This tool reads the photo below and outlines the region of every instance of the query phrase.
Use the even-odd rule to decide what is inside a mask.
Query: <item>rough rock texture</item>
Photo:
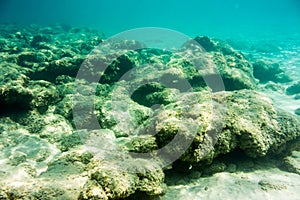
[[[27,68],[27,75],[33,79],[39,79],[51,81],[54,81],[58,75],[66,75],[75,76],[84,58],[83,56],[89,53],[97,45],[103,40],[104,36],[94,31],[63,26],[64,25],[58,25],[50,27],[40,27],[35,25],[27,26],[13,26],[15,25],[7,26],[1,25],[1,36],[6,39],[10,39],[3,44],[1,58],[7,60],[20,66],[20,67]]]
[[[252,90],[239,90],[241,91],[216,93],[211,96],[206,92],[195,92],[191,94],[182,95],[177,102],[166,106],[163,110],[153,117],[153,122],[145,132],[153,132],[158,133],[155,135],[159,148],[170,142],[176,134],[181,134],[181,137],[187,138],[195,133],[192,145],[181,158],[181,160],[192,163],[196,163],[205,161],[209,163],[216,157],[221,154],[225,154],[237,149],[242,149],[249,157],[260,157],[272,152],[276,152],[285,143],[298,137],[300,127],[299,120],[293,116],[282,111],[274,108],[270,99],[263,94]]]
[[[1,63],[1,67],[0,72],[2,75],[0,79],[0,103],[1,113],[9,112],[15,110],[23,110],[36,109],[41,112],[45,112],[48,108],[49,105],[55,104],[58,100],[58,93],[54,85],[46,81],[41,80],[37,81],[33,81],[28,78],[25,74],[26,70],[22,70],[18,65],[5,63]]]
[[[85,184],[81,193],[79,199],[92,199],[96,198],[101,199],[113,199],[124,198],[128,197],[136,192],[144,192],[148,195],[152,196],[164,194],[166,189],[166,187],[163,182],[164,178],[164,174],[162,170],[151,171],[151,173],[143,168],[147,167],[150,171],[154,164],[148,161],[142,161],[144,160],[136,161],[132,160],[134,163],[123,163],[129,167],[133,167],[138,168],[139,164],[142,170],[135,173],[130,173],[119,166],[114,166],[113,163],[109,163],[96,161],[90,165],[97,166],[92,169],[90,174],[89,179]]]
[[[226,91],[227,90],[250,89],[256,88],[256,81],[253,75],[253,67],[251,63],[245,58],[243,54],[236,51],[230,46],[224,42],[213,40],[205,36],[199,36],[194,39],[207,51],[208,51],[211,58],[217,67],[224,82]]]
[[[256,91],[258,82],[253,75],[253,66],[244,56],[225,43],[202,36],[188,42],[175,52],[148,48],[137,41],[103,41],[103,35],[91,30],[74,28],[64,25],[56,25],[51,27],[6,25],[0,25],[0,151],[0,199],[120,199],[124,198],[133,199],[155,198],[166,193],[164,170],[184,166],[179,170],[186,171],[207,164],[203,174],[208,175],[223,171],[234,171],[244,168],[242,164],[231,164],[218,159],[222,156],[237,151],[241,151],[248,156],[254,158],[283,151],[285,144],[298,137],[300,131],[298,119],[275,108],[265,95]],[[202,171],[196,171],[189,177],[196,179],[202,176]],[[285,162],[290,164],[288,169],[297,168],[291,164],[295,160],[286,158]],[[83,65],[82,77],[76,79],[77,71]],[[179,138],[172,146],[167,146],[177,134]],[[172,165],[165,160],[176,158],[180,158]],[[213,85],[221,77],[225,85]],[[107,53],[115,58],[111,64],[108,60]],[[261,182],[262,187],[269,188],[268,183]],[[99,126],[95,127],[93,123],[94,116]],[[103,44],[102,48],[96,47],[99,43]],[[88,80],[99,77],[99,81]],[[252,166],[252,161],[244,165]],[[149,156],[140,158],[140,154]],[[83,115],[87,110],[89,115]]]
[[[257,82],[253,75],[253,68],[251,63],[241,54],[225,43],[217,42],[207,37],[198,37],[194,40],[190,41],[183,45],[182,48],[177,51],[172,53],[168,51],[145,48],[143,45],[133,41],[127,41],[128,45],[121,41],[116,43],[108,44],[104,42],[102,47],[95,51],[84,64],[90,66],[95,67],[95,63],[106,65],[105,58],[101,57],[102,51],[109,52],[113,56],[116,54],[120,54],[123,56],[118,57],[115,62],[108,66],[103,73],[100,80],[100,83],[107,83],[111,84],[124,79],[124,74],[133,69],[139,70],[143,71],[134,73],[143,73],[144,76],[149,76],[148,71],[142,67],[145,64],[157,65],[157,68],[161,68],[161,72],[156,74],[168,80],[171,79],[178,79],[178,83],[173,85],[172,87],[178,87],[183,81],[187,80],[192,87],[197,90],[205,88],[207,84],[204,79],[205,77],[220,74],[224,82],[226,90],[247,89],[255,89]],[[213,44],[214,51],[209,51],[205,49],[205,45],[200,38],[205,38]],[[139,49],[135,51],[125,51],[123,46],[129,45],[128,49]],[[171,83],[166,83],[169,88]]]
[[[300,174],[300,152],[298,151],[293,151],[290,156],[287,156],[284,160],[284,162],[283,167],[288,171],[295,173]]]

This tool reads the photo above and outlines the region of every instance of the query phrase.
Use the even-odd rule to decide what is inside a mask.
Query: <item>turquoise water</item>
[[[181,32],[192,37],[201,34],[217,35],[223,37],[228,35],[236,37],[243,35],[254,37],[258,36],[263,38],[265,33],[285,34],[290,32],[299,31],[300,15],[300,3],[296,0],[276,0],[272,1],[266,0],[229,0],[225,2],[220,0],[198,0],[176,1],[168,0],[164,1],[156,0],[137,0],[123,1],[119,0],[105,1],[89,0],[85,1],[75,0],[56,0],[52,1],[48,0],[44,1],[32,0],[28,1],[12,0],[1,0],[1,7],[0,18],[2,22],[31,23],[43,24],[64,23],[71,25],[91,27],[101,30],[108,36],[133,28],[146,27],[161,27],[173,29]]]
[[[163,0],[0,0],[0,199],[63,199],[149,199],[163,199],[167,200],[184,199],[300,199],[300,147],[299,142],[300,122],[300,0],[190,0],[183,1]],[[135,154],[153,152],[167,143],[179,131],[199,134],[187,155],[171,160],[135,160]],[[222,92],[218,93],[214,100],[221,112],[210,113],[210,89],[202,84],[218,85],[217,92],[225,89],[228,95],[228,124],[224,125],[223,117]],[[213,147],[204,138],[211,133],[209,128],[225,132],[219,144],[211,137]],[[272,157],[256,158],[267,152],[272,154],[273,150],[279,153]],[[268,64],[253,69],[259,60]],[[299,90],[289,95],[286,90],[293,87]],[[113,43],[116,37],[125,37],[125,41]],[[210,82],[202,79],[201,74],[211,78]],[[264,75],[255,74],[265,67]],[[215,148],[212,155],[207,153],[210,148]],[[126,53],[125,48],[136,50]],[[102,77],[93,82],[100,73]],[[190,46],[198,42],[195,49]],[[215,62],[219,71],[213,67]],[[197,38],[189,44],[191,38]],[[107,64],[104,70],[101,64]]]

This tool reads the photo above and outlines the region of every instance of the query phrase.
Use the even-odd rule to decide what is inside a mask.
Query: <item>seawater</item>
[[[0,23],[12,23],[28,25],[35,24],[46,26],[56,24],[66,24],[72,26],[92,28],[104,33],[107,38],[128,30],[146,27],[164,28],[176,31],[193,38],[199,35],[205,35],[226,41],[236,49],[251,57],[280,63],[280,67],[292,78],[291,84],[298,82],[300,75],[300,1],[296,0],[190,0],[183,1],[167,0],[81,0],[0,0]],[[181,186],[171,188],[171,193],[166,194],[165,199],[187,198],[192,200],[196,196],[211,199],[221,199],[217,192],[210,191],[206,197],[205,183],[211,187],[218,184],[218,189],[222,188],[226,190],[226,185],[222,186],[221,182],[228,184],[235,193],[242,195],[234,197],[246,199],[257,198],[254,193],[245,198],[245,193],[240,194],[235,184],[228,179],[226,173],[207,180],[200,180],[193,185]],[[283,94],[273,93],[268,93],[278,107],[292,113],[300,106],[299,102]],[[249,184],[250,189],[256,189],[250,182],[256,183],[260,177],[281,174],[278,170],[274,172],[258,172],[249,180],[242,180],[245,185]],[[298,177],[290,175],[286,181],[292,180],[296,182]],[[233,179],[237,182],[243,179],[237,176]],[[300,196],[294,190],[293,197]],[[231,191],[227,190],[226,195],[230,197]],[[264,194],[260,193],[260,198],[265,198]]]
[[[246,51],[261,51],[259,56],[274,57],[280,61],[290,60],[284,63],[283,67],[287,67],[293,69],[289,72],[294,78],[298,76],[299,55],[300,37],[300,2],[296,0],[229,0],[225,1],[219,0],[195,0],[177,1],[167,0],[163,1],[159,0],[129,0],[125,1],[119,0],[106,1],[88,0],[47,0],[43,1],[35,0],[22,1],[16,0],[2,0],[0,3],[0,22],[23,24],[37,24],[42,25],[65,24],[73,26],[93,28],[104,33],[107,38],[127,30],[146,27],[154,27],[165,28],[180,32],[192,38],[201,35],[205,35],[230,41],[234,48]]]
[[[159,0],[129,0],[125,1],[117,0],[106,1],[88,0],[47,0],[43,1],[33,0],[22,1],[16,0],[2,0],[0,3],[0,22],[6,22],[48,24],[63,23],[71,25],[91,27],[101,30],[108,36],[133,28],[148,27],[162,27],[176,30],[192,37],[205,34],[222,37],[230,35],[236,37],[243,35],[250,37],[263,37],[272,32],[276,35],[280,35],[295,31],[299,31],[300,15],[300,4],[298,0],[276,0],[272,1],[266,0],[229,0],[225,1],[217,0],[195,0],[177,1],[167,0],[163,1]]]

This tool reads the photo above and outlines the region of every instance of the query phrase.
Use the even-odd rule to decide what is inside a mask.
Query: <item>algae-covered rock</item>
[[[95,198],[104,199],[117,199],[124,198],[128,197],[136,192],[145,192],[145,194],[150,196],[157,195],[161,195],[165,193],[165,186],[163,182],[164,176],[162,170],[151,170],[152,166],[156,164],[145,160],[132,160],[133,162],[124,163],[122,169],[120,166],[114,165],[114,160],[110,163],[95,161],[90,165],[94,166],[89,179],[84,186],[78,199],[91,199]],[[127,170],[131,171],[133,167],[138,171],[134,172],[128,172]],[[149,170],[148,172],[147,167]]]
[[[260,60],[259,60],[253,63],[253,73],[255,77],[256,78],[260,80],[260,82],[264,83],[269,81],[278,82],[282,83],[291,81],[291,80],[284,72],[280,67],[278,63],[271,63]]]
[[[208,53],[211,57],[211,59],[215,64],[223,80],[226,90],[250,89],[255,89],[257,83],[253,75],[253,67],[251,63],[245,58],[243,54],[238,52],[234,50],[231,46],[224,42],[211,39],[205,36],[197,36],[194,40],[200,44]]]
[[[275,83],[271,81],[267,82],[264,86],[264,89],[273,90],[271,91],[279,92],[283,94],[285,90],[284,86],[278,83]]]
[[[300,174],[300,155],[299,151],[293,151],[289,157],[288,155],[285,159],[284,157],[284,162],[283,166],[287,171],[295,173]]]
[[[136,129],[147,119],[153,114],[151,109],[137,103],[130,98],[129,91],[121,84],[117,86],[110,95],[110,97],[103,101],[101,98],[97,98],[95,104],[96,115],[98,120],[101,127],[110,129],[114,131],[117,137],[123,136],[136,135]]]
[[[286,94],[289,95],[299,94],[300,92],[300,82],[296,83],[286,88]]]
[[[56,103],[58,98],[58,93],[54,85],[46,81],[31,81],[26,75],[26,70],[22,70],[18,71],[18,66],[14,69],[12,68],[16,65],[2,63],[3,69],[1,66],[0,91],[0,102],[1,112],[17,112],[24,111],[32,109],[36,109],[41,112],[44,112],[48,109],[49,105],[52,105]]]
[[[29,199],[148,199],[155,198],[166,193],[163,170],[170,169],[173,162],[173,167],[184,173],[195,167],[195,173],[188,177],[198,179],[203,174],[197,169],[204,169],[204,175],[226,171],[235,172],[237,167],[216,159],[220,156],[238,150],[253,158],[281,152],[285,143],[298,137],[300,131],[298,119],[274,107],[271,101],[263,94],[253,90],[257,88],[257,81],[253,75],[253,65],[243,54],[236,51],[224,42],[200,36],[186,43],[176,51],[161,50],[147,47],[138,41],[132,40],[121,41],[103,40],[104,36],[92,30],[74,28],[64,25],[41,27],[36,25],[24,26],[11,25],[6,28],[1,25],[0,54],[0,156],[1,161],[0,178],[0,198]],[[271,80],[278,82],[285,81],[285,77],[275,64],[255,63],[262,66],[265,73],[272,71]],[[295,170],[294,158],[285,158],[286,165]],[[297,86],[292,86],[286,90],[288,94],[297,94]]]
[[[240,91],[216,93],[211,96],[206,92],[195,92],[191,94],[182,95],[178,102],[170,104],[153,117],[153,124],[145,132],[153,132],[157,133],[155,137],[160,148],[168,144],[178,133],[182,137],[186,137],[195,133],[193,141],[191,145],[180,159],[189,163],[206,162],[210,163],[215,157],[221,154],[225,154],[230,152],[237,148],[242,149],[249,157],[260,157],[275,152],[288,141],[290,141],[298,137],[300,125],[298,119],[283,111],[274,108],[270,99],[261,93],[251,90],[240,90]],[[187,129],[187,124],[194,124]]]
[[[253,68],[250,62],[240,53],[234,50],[228,44],[215,41],[206,37],[214,46],[211,51],[206,52],[201,46],[201,42],[196,40],[203,37],[198,37],[193,40],[189,41],[176,51],[172,52],[164,50],[159,50],[151,48],[147,48],[135,41],[127,41],[125,42],[135,44],[128,47],[127,52],[123,47],[123,41],[111,41],[105,41],[84,61],[83,66],[91,68],[90,76],[101,75],[100,83],[107,83],[112,84],[121,80],[128,78],[127,73],[141,70],[144,76],[149,76],[150,71],[145,69],[144,65],[148,64],[164,66],[165,70],[155,74],[166,79],[166,80],[177,79],[177,83],[167,83],[168,87],[178,88],[180,84],[183,85],[183,80],[188,81],[191,86],[196,89],[202,89],[206,87],[205,77],[211,76],[215,76],[219,73],[223,79],[227,90],[243,89],[247,88],[254,89],[257,83],[253,76]],[[116,60],[111,63],[107,63],[107,59],[100,54],[108,55],[111,57],[116,56]],[[99,71],[93,71],[96,67]],[[177,73],[173,72],[177,69]],[[173,73],[170,73],[172,68]]]
[[[210,175],[221,172],[225,171],[227,167],[226,164],[225,164],[221,162],[213,162],[210,166],[206,167],[203,172],[205,176],[206,175]]]
[[[45,28],[38,26],[26,26],[20,27],[11,25],[11,27],[1,27],[1,29],[20,29],[8,39],[8,43],[4,45],[4,49],[12,54],[5,57],[5,60],[9,60],[18,65],[30,69],[29,77],[33,79],[45,80],[53,82],[58,75],[65,75],[76,76],[78,70],[84,59],[83,55],[87,55],[93,48],[103,41],[104,35],[92,30],[86,29],[64,28],[64,25],[57,25]],[[9,37],[4,33],[5,38]]]

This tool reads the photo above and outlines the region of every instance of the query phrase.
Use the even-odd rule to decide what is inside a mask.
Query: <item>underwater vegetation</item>
[[[268,160],[278,156],[280,168],[300,175],[299,142],[300,131],[299,108],[293,114],[276,107],[271,99],[262,88],[272,87],[276,91],[279,83],[288,83],[292,81],[279,64],[259,59],[250,58],[233,48],[226,42],[204,36],[198,36],[193,40],[202,47],[191,54],[187,44],[177,51],[173,52],[146,47],[138,41],[120,41],[116,43],[107,43],[106,50],[113,55],[116,50],[125,53],[118,57],[103,71],[97,69],[97,64],[106,62],[105,53],[95,47],[107,40],[103,34],[93,30],[62,25],[49,26],[1,24],[0,29],[0,121],[0,199],[160,199],[166,194],[170,185],[178,184],[179,180],[171,180],[170,174],[175,173],[187,174],[190,179],[199,179],[224,171],[230,173],[256,167],[252,160]],[[101,75],[101,79],[92,83],[85,79],[78,79],[77,74],[84,62],[94,77]],[[216,67],[225,87],[214,89],[206,81],[207,77],[214,77]],[[274,189],[282,190],[286,187],[262,180],[258,184],[264,191]],[[294,83],[285,90],[286,95],[300,95],[300,83]],[[91,115],[80,114],[84,110],[90,109],[87,99],[92,99],[94,108]],[[101,128],[94,127],[93,115]],[[172,160],[174,155],[182,152],[177,160]],[[127,71],[131,71],[130,79],[125,79]],[[189,140],[184,149],[179,145]],[[132,92],[132,86],[141,85]],[[126,47],[138,50],[125,51]],[[192,61],[200,61],[196,67]],[[176,145],[168,146],[173,140]],[[79,112],[75,117],[74,109]]]

